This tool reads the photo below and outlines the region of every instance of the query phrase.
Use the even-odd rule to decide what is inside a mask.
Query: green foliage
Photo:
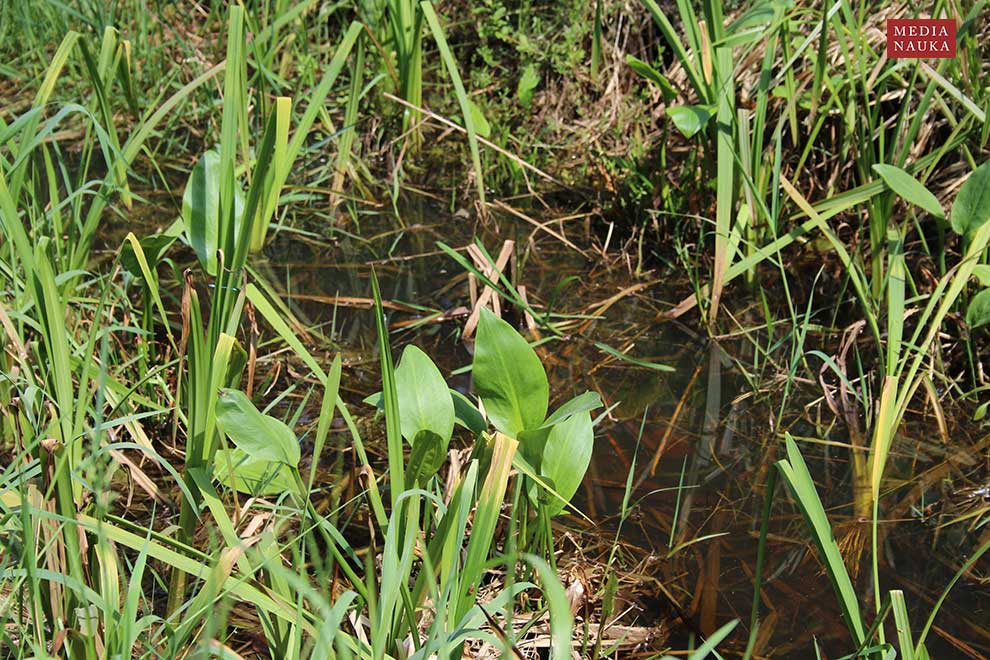
[[[594,441],[594,433],[590,416],[587,412],[577,412],[563,421],[553,425],[547,437],[540,463],[540,471],[561,498],[552,498],[547,506],[548,513],[552,516],[560,513],[576,492],[582,481],[590,463]]]
[[[217,151],[208,151],[202,156],[193,169],[185,187],[182,206],[182,218],[184,222],[186,239],[195,251],[202,267],[208,274],[216,276],[217,271],[218,228],[220,220],[219,204],[220,200],[220,157]],[[242,221],[244,200],[243,191],[239,185],[234,186],[234,222],[238,224]]]
[[[401,422],[401,431],[404,438],[414,446],[414,441],[421,432],[429,431],[446,443],[452,435],[454,423],[454,404],[448,388],[439,370],[430,358],[419,348],[411,345],[405,348],[401,360],[395,370],[396,387],[398,395],[398,412]]]
[[[811,476],[801,454],[792,438],[788,435],[786,439],[787,458],[777,462],[777,466],[798,502],[825,565],[843,613],[843,618],[857,647],[862,646],[866,640],[865,629],[857,595],[847,571],[827,517]]]
[[[237,447],[230,449],[219,449],[214,456],[214,475],[223,486],[251,496],[263,496],[276,495],[292,491],[296,488],[296,484],[284,462],[253,455]]]
[[[953,204],[950,216],[952,229],[958,234],[970,241],[976,231],[990,220],[990,161],[986,161],[973,171],[961,188]]]
[[[671,106],[667,108],[667,113],[677,128],[686,138],[690,138],[704,130],[714,113],[714,107],[703,105],[691,105],[689,106]]]
[[[549,395],[549,387],[545,371],[537,355],[527,342],[504,321],[487,310],[482,310],[478,325],[472,372],[477,392],[485,407],[485,412],[496,428],[511,437],[517,437],[520,432],[538,428],[546,417]]]
[[[280,420],[260,412],[242,391],[231,389],[222,389],[216,406],[217,426],[242,452],[251,458],[284,464],[294,468],[298,466],[300,455],[299,444],[292,430]]]
[[[432,359],[412,345],[393,368],[388,326],[374,282],[385,429],[384,460],[365,450],[365,434],[341,397],[343,362],[336,347],[313,340],[336,357],[326,366],[255,262],[272,228],[311,233],[292,217],[292,202],[346,198],[355,224],[378,171],[361,160],[362,146],[389,144],[399,122],[372,123],[379,88],[398,87],[403,100],[458,118],[466,129],[479,200],[493,182],[478,139],[558,161],[568,148],[525,130],[548,90],[571,101],[565,129],[599,111],[606,54],[616,57],[618,4],[571,2],[535,6],[483,0],[448,22],[417,0],[361,1],[361,25],[337,4],[277,0],[224,10],[209,6],[197,17],[216,40],[188,40],[175,26],[176,9],[139,3],[0,3],[0,70],[9,103],[0,121],[0,323],[0,436],[9,455],[0,479],[0,586],[7,597],[2,642],[24,657],[228,656],[244,625],[226,612],[252,606],[250,639],[272,658],[459,657],[465,644],[483,640],[508,657],[517,631],[549,630],[552,657],[570,657],[574,618],[556,573],[552,519],[569,507],[589,467],[599,395],[586,391],[551,411],[549,379],[534,348],[507,323],[485,311],[479,324],[472,373],[479,400],[451,389]],[[943,206],[929,190],[954,190],[946,176],[985,157],[988,97],[976,28],[982,3],[962,8],[958,59],[928,64],[887,61],[863,39],[869,13],[845,1],[817,7],[786,2],[645,2],[666,49],[624,58],[629,68],[659,88],[669,120],[655,144],[629,130],[629,149],[605,163],[646,203],[663,199],[662,215],[685,237],[702,225],[701,243],[713,248],[709,281],[694,287],[713,338],[752,343],[752,359],[737,370],[765,402],[764,370],[787,388],[823,380],[805,364],[816,354],[847,389],[847,418],[865,420],[864,443],[851,451],[855,516],[872,519],[875,618],[869,629],[823,501],[792,438],[778,467],[808,525],[860,656],[928,657],[926,638],[949,591],[987,551],[987,543],[970,552],[917,633],[918,605],[899,591],[883,591],[878,522],[892,491],[885,476],[909,477],[900,425],[923,391],[978,404],[981,351],[989,322],[990,166],[977,166],[954,199],[947,235]],[[767,346],[752,327],[722,329],[714,317],[724,285],[743,274],[757,288],[767,268],[778,268],[784,295],[764,304]],[[291,350],[291,380],[265,415],[245,393],[242,372],[267,363],[256,349],[273,345]],[[842,289],[839,299],[809,300],[803,317],[790,293],[798,244],[827,252],[825,275],[807,291]],[[175,164],[192,164],[177,220],[159,234],[139,236],[146,197],[172,191]],[[122,516],[117,481],[122,469],[155,500],[181,507],[178,522]],[[505,276],[494,282],[473,274],[542,325],[560,320],[557,294],[524,299]],[[748,655],[760,635],[758,614],[773,487],[765,499]],[[873,341],[853,341],[841,360],[829,353],[840,318],[865,324]],[[415,157],[422,114],[405,109],[396,153]],[[592,340],[587,348],[653,373],[669,367]],[[666,160],[673,129],[703,145],[679,163]],[[119,252],[90,250],[116,238],[107,221],[133,222]],[[712,653],[737,625],[731,621],[705,640],[691,657]],[[615,612],[618,586],[610,557],[604,622]],[[631,171],[656,144],[658,175]],[[622,99],[616,106],[622,127],[647,125],[654,115],[630,118]],[[424,64],[423,31],[428,29],[439,56]],[[625,521],[635,486],[630,471],[621,512]],[[929,256],[933,277],[921,279],[913,265]],[[939,143],[918,156],[914,145],[931,133]],[[472,452],[447,465],[451,442]],[[553,328],[541,350],[551,350],[564,331]],[[896,624],[897,640],[883,639],[888,616]],[[660,65],[671,57],[687,83]],[[831,164],[841,176],[811,181]],[[174,282],[190,253],[199,261]],[[168,593],[166,609],[146,588]],[[358,194],[351,199],[344,178],[354,177]],[[245,309],[260,317],[246,332]],[[517,183],[519,164],[503,166]]]
[[[498,430],[519,440],[522,457],[548,481],[541,484],[532,481],[529,491],[550,516],[560,513],[576,492],[589,465],[594,442],[594,435],[589,411],[601,406],[601,400],[597,393],[587,392],[568,401],[548,417],[549,389],[546,374],[535,351],[510,325],[484,308],[479,320],[472,371],[475,386],[487,416]],[[535,496],[538,487],[547,487],[546,497]]]
[[[520,103],[527,108],[531,105],[534,92],[540,83],[540,77],[537,68],[532,62],[525,66],[517,84],[517,88],[516,93]]]
[[[990,289],[984,289],[976,294],[969,302],[966,310],[965,319],[967,324],[974,329],[990,323]]]
[[[875,164],[872,168],[894,192],[910,203],[916,205],[939,219],[944,219],[944,212],[940,204],[933,194],[912,176],[900,168],[891,165]]]

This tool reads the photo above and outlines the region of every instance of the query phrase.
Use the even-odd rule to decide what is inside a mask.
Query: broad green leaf
[[[476,435],[480,435],[484,431],[488,430],[488,423],[474,404],[463,394],[456,390],[451,389],[450,391],[454,407],[455,415],[455,423],[460,424],[471,431]]]
[[[553,426],[566,420],[573,415],[582,412],[588,412],[603,406],[600,396],[597,392],[588,391],[573,398],[556,409],[547,419],[544,423],[544,426]]]
[[[977,294],[970,302],[965,315],[967,324],[972,328],[976,328],[990,323],[990,289],[984,289]]]
[[[967,237],[972,235],[976,230],[990,219],[990,160],[977,167],[967,179],[957,195],[952,207],[950,219],[952,228],[956,233]]]
[[[705,128],[705,127],[713,115],[713,107],[705,105],[693,105],[689,106],[672,106],[667,108],[667,113],[677,128],[686,138],[690,138]]]
[[[537,68],[534,64],[530,63],[525,67],[517,85],[517,95],[522,105],[528,108],[531,104],[534,91],[540,83],[540,77]]]
[[[189,178],[183,196],[182,215],[188,240],[204,269],[211,275],[217,275],[217,261],[218,233],[220,221],[220,155],[213,149],[205,153],[196,164]],[[235,226],[243,210],[243,192],[235,181],[234,200]]]
[[[219,175],[220,155],[212,150],[206,152],[198,161],[190,175],[183,195],[182,214],[189,242],[196,253],[201,265],[212,275],[216,275],[219,214]]]
[[[532,348],[509,324],[486,309],[482,309],[478,325],[472,371],[476,390],[484,405],[485,411],[495,427],[514,438],[523,430],[539,428],[546,415],[549,396],[549,387],[547,377],[539,358]]]
[[[570,501],[580,485],[590,462],[594,441],[594,437],[590,414],[583,412],[572,416],[552,428],[545,444],[540,470],[543,475],[553,483],[555,489],[565,500]],[[554,497],[547,505],[550,515],[555,515],[564,509],[564,503]]]
[[[529,462],[533,467],[538,469],[542,461],[543,453],[552,426],[542,425],[540,428],[521,431],[518,435],[519,447],[519,454]]]
[[[281,462],[252,457],[239,448],[235,447],[230,449],[218,449],[214,458],[213,474],[224,486],[248,495],[273,495],[297,489],[289,468]]]
[[[431,359],[418,347],[411,345],[405,348],[400,362],[395,371],[401,429],[402,436],[412,444],[420,432],[428,430],[437,435],[445,443],[451,438],[455,415],[454,406],[449,389],[440,372]]]
[[[875,164],[871,167],[875,173],[880,176],[890,189],[906,201],[921,208],[939,219],[944,219],[944,211],[937,199],[924,185],[904,170],[889,164]]]
[[[636,73],[643,78],[655,84],[659,87],[666,102],[669,102],[677,97],[677,91],[667,78],[646,62],[631,55],[626,55],[626,64]]]
[[[417,483],[422,486],[439,470],[446,458],[448,442],[432,431],[424,429],[415,436],[409,458],[407,476],[407,483],[411,485]]]
[[[469,99],[468,100],[468,105],[470,110],[471,116],[475,131],[478,135],[484,138],[490,137],[491,131],[490,125],[484,115],[479,106]]]
[[[160,261],[168,249],[176,239],[176,237],[164,233],[146,236],[139,241],[147,262],[152,270]],[[129,242],[125,242],[121,249],[121,264],[133,277],[142,278],[144,274],[137,256],[133,247]]]
[[[261,460],[276,461],[297,467],[300,457],[300,449],[295,435],[290,428],[278,419],[261,413],[243,392],[233,389],[222,389],[216,405],[217,425],[239,449],[252,458]]]
[[[976,278],[979,283],[982,287],[990,287],[990,265],[986,264],[978,264],[973,269],[972,276]]]

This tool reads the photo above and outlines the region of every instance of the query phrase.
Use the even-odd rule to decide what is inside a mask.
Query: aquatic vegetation
[[[958,57],[938,62],[884,57],[882,21],[915,11],[902,3],[700,2],[585,3],[257,0],[230,5],[76,1],[0,4],[0,552],[0,646],[9,657],[269,657],[275,658],[594,657],[941,657],[990,651],[990,623],[978,606],[987,563],[986,353],[990,339],[990,207],[984,2],[941,3],[932,11],[958,20]]]

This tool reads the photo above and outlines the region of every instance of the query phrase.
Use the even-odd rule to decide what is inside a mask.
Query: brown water
[[[459,265],[437,249],[437,240],[462,249],[477,235],[493,256],[507,239],[517,243],[510,269],[512,282],[526,286],[531,304],[563,314],[600,314],[599,320],[570,321],[565,338],[538,346],[551,382],[551,408],[586,389],[598,391],[607,406],[617,405],[597,427],[594,458],[578,500],[594,525],[571,516],[562,543],[561,574],[566,583],[580,580],[589,594],[600,594],[630,472],[633,488],[617,554],[624,624],[654,630],[640,650],[660,649],[663,638],[675,650],[735,617],[742,621],[728,647],[742,652],[748,631],[763,491],[781,440],[770,426],[771,417],[787,421],[790,433],[812,435],[815,429],[802,424],[801,397],[793,398],[794,413],[776,415],[772,388],[755,393],[726,354],[746,360],[745,342],[729,339],[712,344],[692,314],[683,322],[665,321],[660,315],[692,291],[684,272],[667,267],[636,276],[629,261],[613,247],[605,256],[586,248],[597,230],[578,218],[548,225],[580,246],[584,253],[506,213],[483,224],[429,204],[403,207],[400,227],[392,214],[368,213],[343,230],[302,226],[312,234],[279,232],[254,267],[286,299],[301,321],[341,346],[345,356],[344,393],[358,411],[362,397],[378,389],[376,334],[368,303],[372,267],[381,281],[383,297],[393,305],[388,314],[395,356],[404,344],[415,343],[433,357],[454,388],[470,390],[470,375],[457,371],[471,363],[470,343],[459,340],[469,302],[467,279]],[[848,652],[849,644],[830,585],[810,549],[809,536],[780,486],[771,524],[761,604],[761,625],[757,657],[813,657],[814,639],[834,658]],[[952,554],[924,548],[934,540],[931,528],[911,520],[899,523],[888,538],[890,556],[897,558],[897,569],[882,576],[887,588],[901,588],[926,616],[932,600],[951,575]],[[944,640],[952,634],[990,648],[990,619],[982,604],[980,585],[962,581],[937,622],[945,631],[928,637],[933,657],[956,657],[960,650]],[[810,462],[826,504],[849,504],[845,450],[838,450],[829,463]],[[674,372],[658,371],[617,358],[594,344],[598,341],[641,360],[673,366]],[[849,520],[849,505],[828,510],[833,522]],[[521,328],[523,320],[510,308],[506,316]],[[859,593],[870,592],[865,568]],[[560,216],[543,211],[540,222]],[[728,299],[727,308],[746,307]]]

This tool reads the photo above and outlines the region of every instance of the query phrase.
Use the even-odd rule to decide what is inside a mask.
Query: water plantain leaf
[[[486,309],[482,309],[478,326],[472,370],[475,387],[489,418],[497,429],[515,439],[522,430],[539,428],[542,424],[548,408],[549,390],[547,376],[537,355],[530,345],[509,324]]]
[[[147,262],[152,272],[177,237],[166,233],[162,233],[143,237],[139,242]],[[143,278],[144,272],[141,267],[133,247],[129,242],[125,242],[121,249],[121,264],[133,277]]]
[[[455,422],[463,426],[476,435],[480,435],[484,431],[488,430],[488,425],[486,420],[476,406],[463,394],[456,390],[452,389],[450,391],[454,407],[455,415]]]
[[[965,315],[967,324],[972,328],[976,328],[990,323],[990,289],[985,289],[977,294],[970,302]]]
[[[957,195],[952,207],[950,219],[952,228],[956,233],[967,237],[973,234],[976,230],[990,219],[990,160],[977,167],[967,179]]]
[[[977,264],[973,270],[972,275],[979,283],[983,287],[990,287],[990,265],[986,264]]]
[[[517,85],[517,95],[521,104],[525,107],[529,107],[531,103],[534,92],[540,81],[540,77],[537,68],[534,64],[530,63],[525,67]]]
[[[677,91],[666,77],[646,62],[631,55],[626,55],[626,64],[637,74],[647,80],[655,84],[659,87],[664,98],[668,103],[677,97]]]
[[[220,207],[220,156],[215,150],[205,152],[191,172],[183,195],[182,214],[188,242],[194,250],[203,268],[211,275],[217,275],[217,256]],[[243,210],[243,191],[235,182],[234,201],[235,225]]]
[[[707,105],[691,105],[689,106],[671,106],[667,108],[667,113],[677,128],[686,138],[690,138],[705,128],[714,113],[714,107]]]
[[[402,435],[415,447],[415,440],[422,431],[427,430],[436,435],[445,443],[450,439],[453,430],[455,411],[449,388],[439,370],[430,358],[418,347],[411,345],[405,348],[399,364],[395,370],[395,375]]]
[[[554,426],[581,412],[588,412],[603,406],[600,396],[597,392],[588,391],[573,398],[556,409],[547,419],[544,423],[544,426]]]
[[[300,449],[295,435],[287,425],[275,418],[261,413],[243,392],[233,389],[222,389],[216,407],[217,425],[241,451],[253,459],[275,461],[296,467],[300,458]]]
[[[924,185],[904,170],[895,166],[886,164],[873,164],[872,169],[886,184],[895,193],[906,201],[921,208],[939,219],[944,219],[944,211],[937,199]]]
[[[602,407],[602,402],[598,393],[589,391],[575,397],[555,410],[538,428],[520,432],[518,439],[520,443],[520,451],[526,460],[534,466],[539,469],[544,459],[545,448],[552,429],[580,414]]]
[[[546,442],[552,427],[544,425],[539,428],[522,431],[519,433],[517,438],[520,444],[519,449],[519,453],[533,466],[538,469],[541,463]]]
[[[476,134],[484,138],[489,138],[491,133],[490,125],[484,115],[479,106],[475,104],[472,100],[468,99],[468,102],[472,121]]]
[[[448,442],[432,431],[424,429],[415,436],[409,458],[408,469],[406,475],[408,484],[418,483],[423,486],[439,469],[445,460],[447,453]]]
[[[220,449],[216,451],[213,469],[214,475],[224,486],[251,496],[263,496],[280,494],[297,488],[289,469],[281,462],[251,457],[239,448],[235,447],[230,449]]]
[[[183,195],[182,216],[185,222],[188,240],[196,253],[202,266],[212,275],[216,274],[216,254],[218,239],[220,156],[216,151],[207,151],[194,166],[189,178]]]
[[[547,438],[539,471],[553,484],[555,489],[565,500],[570,501],[580,485],[590,462],[594,441],[594,436],[591,418],[587,411],[572,416],[552,428]],[[556,515],[563,510],[565,503],[555,497],[547,505],[550,515]]]

